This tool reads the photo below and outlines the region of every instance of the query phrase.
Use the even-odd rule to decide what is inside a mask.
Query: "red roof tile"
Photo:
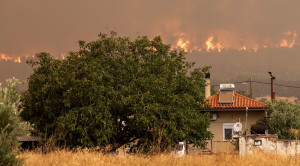
[[[258,109],[266,107],[266,104],[264,103],[250,98],[237,93],[234,93],[234,102],[231,104],[220,104],[219,101],[219,94],[217,94],[210,96],[206,98],[206,103],[212,107],[209,109],[223,109],[234,108],[232,109],[239,108],[246,108],[246,106],[250,109]]]

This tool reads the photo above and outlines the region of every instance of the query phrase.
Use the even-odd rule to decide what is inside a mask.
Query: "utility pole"
[[[253,98],[252,89],[252,77],[250,77],[250,97]]]
[[[247,128],[248,124],[248,97],[246,97],[245,106],[246,109],[245,110],[246,115],[245,116],[246,121],[245,122],[245,152],[247,155],[247,139],[248,141],[247,137],[248,131],[248,126]],[[247,82],[242,83],[246,85],[246,94],[248,94],[248,86]]]
[[[268,72],[271,77],[271,101],[274,101],[275,99],[274,85],[274,82],[275,78],[272,74],[272,72]]]

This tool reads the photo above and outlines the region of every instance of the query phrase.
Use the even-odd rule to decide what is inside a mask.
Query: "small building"
[[[209,113],[211,118],[211,124],[208,130],[214,135],[212,140],[208,140],[207,148],[211,150],[214,153],[224,152],[229,153],[238,152],[238,144],[233,136],[239,134],[244,134],[251,135],[250,130],[252,125],[255,125],[257,121],[263,119],[266,114],[266,104],[261,102],[237,93],[234,90],[234,84],[221,84],[219,92],[217,94],[210,96],[210,81],[206,78],[207,83],[206,92],[206,102],[210,107],[200,111],[204,113]],[[240,133],[236,133],[233,129],[233,127],[236,122],[242,123],[242,130]]]
[[[21,144],[22,149],[25,150],[33,150],[33,149],[38,147],[39,143],[40,139],[41,141],[40,137],[36,136],[21,136],[17,138],[18,140]]]

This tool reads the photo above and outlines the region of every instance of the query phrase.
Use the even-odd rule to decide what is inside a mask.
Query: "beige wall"
[[[298,140],[282,140],[278,139],[276,134],[272,135],[272,134],[262,134],[258,135],[252,135],[247,137],[247,139],[243,136],[239,138],[239,154],[241,155],[250,154],[256,151],[269,152],[270,154],[270,152],[282,155],[291,155],[295,156],[300,154],[300,141]],[[260,141],[260,144],[255,144],[256,141]]]
[[[243,131],[244,132],[246,128],[245,129],[246,123],[246,116],[245,111],[215,111],[210,113],[215,114],[219,115],[218,116],[217,120],[213,121],[211,121],[211,125],[210,126],[209,131],[211,131],[214,136],[212,143],[212,152],[216,153],[221,152],[228,152],[230,153],[235,151],[235,147],[232,142],[223,140],[223,124],[226,123],[235,123],[239,121],[239,118],[243,126],[242,132]],[[248,112],[248,116],[247,120],[248,120],[247,124],[248,134],[250,134],[250,131],[251,125],[256,124],[256,121],[263,118],[265,116],[265,112],[263,111],[255,111],[249,110]],[[211,149],[211,147],[210,142],[207,147],[207,148]]]

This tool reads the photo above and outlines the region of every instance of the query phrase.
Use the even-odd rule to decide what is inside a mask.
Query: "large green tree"
[[[300,106],[287,102],[289,101],[281,100],[276,100],[272,102],[271,101],[267,103],[267,114],[268,112],[267,122],[270,132],[274,134],[277,134],[280,139],[294,139],[295,137],[294,133],[291,132],[291,129],[300,129]]]
[[[173,147],[180,141],[189,140],[197,145],[204,146],[205,140],[211,137],[211,133],[207,129],[210,123],[208,115],[202,114],[194,109],[203,106],[205,81],[204,74],[209,69],[208,67],[192,69],[193,64],[185,61],[185,51],[170,50],[170,45],[164,44],[159,36],[150,41],[147,37],[138,37],[133,41],[126,37],[118,37],[112,32],[110,36],[106,34],[99,34],[99,39],[91,42],[79,41],[79,51],[71,52],[69,56],[63,60],[55,59],[47,53],[37,54],[36,58],[28,62],[34,67],[34,72],[29,79],[29,87],[23,97],[24,109],[22,113],[23,118],[35,124],[36,128],[48,137],[54,137],[65,142],[66,146],[86,146],[91,147],[95,146],[110,145],[115,149],[126,143],[137,141],[139,146],[146,150],[160,151]]]
[[[20,103],[20,94],[16,91],[16,87],[22,82],[14,78],[7,80],[7,87],[2,87],[2,85],[0,82],[0,165],[21,165],[22,159],[16,157],[18,151],[19,143],[17,139],[18,136],[23,136],[28,133],[29,125],[24,122],[20,122],[19,116],[19,112],[18,107]]]

